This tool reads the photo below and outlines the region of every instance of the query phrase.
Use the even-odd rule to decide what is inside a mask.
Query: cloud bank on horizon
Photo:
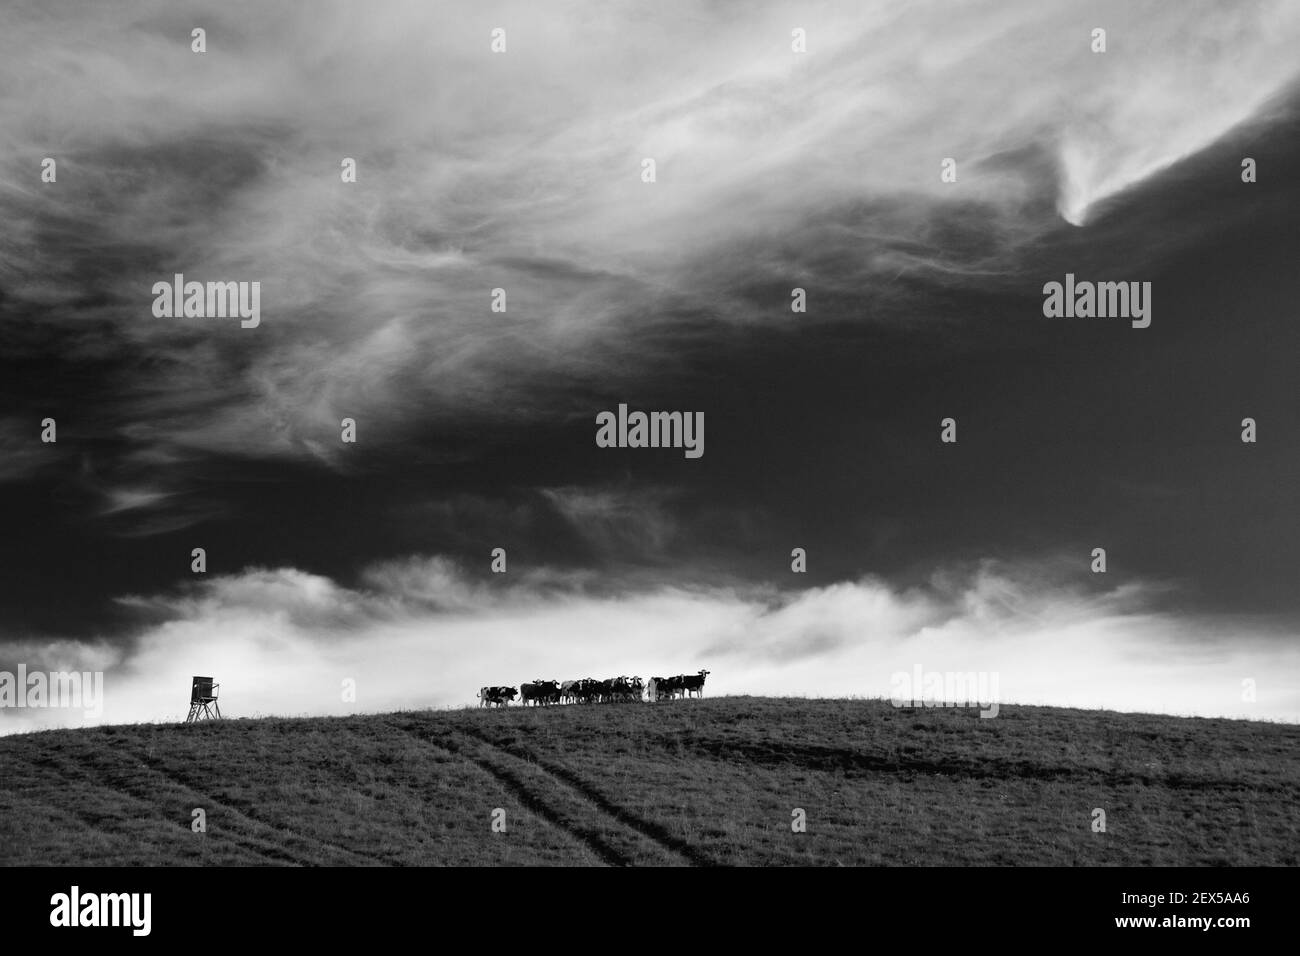
[[[499,586],[473,578],[445,557],[410,557],[367,569],[364,587],[353,589],[296,569],[253,569],[192,584],[177,592],[120,599],[152,620],[126,649],[71,643],[28,649],[29,670],[105,672],[104,708],[98,715],[64,708],[5,710],[0,734],[71,725],[182,720],[190,675],[211,672],[222,684],[222,704],[229,716],[328,715],[472,704],[479,685],[619,674],[660,677],[710,667],[709,693],[893,698],[895,673],[925,672],[995,673],[998,702],[1300,721],[1300,681],[1272,681],[1254,705],[1242,704],[1239,674],[1298,673],[1300,650],[1282,634],[1261,634],[1224,646],[1219,632],[1242,622],[1200,622],[1192,635],[1180,616],[1149,611],[1144,586],[1126,585],[1092,595],[1036,569],[983,566],[936,574],[926,585],[904,590],[872,577],[799,591],[701,586],[630,587],[618,594],[593,590],[589,580],[538,568]],[[347,680],[355,689],[355,701],[343,697]]]

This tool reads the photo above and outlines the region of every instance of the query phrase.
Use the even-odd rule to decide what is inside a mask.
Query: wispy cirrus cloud
[[[610,388],[678,361],[682,329],[777,318],[795,281],[818,290],[821,320],[911,322],[926,294],[1015,272],[1022,248],[1073,221],[1257,113],[1291,78],[1300,17],[1287,3],[1092,5],[1084,18],[1075,4],[867,4],[759,5],[737,19],[726,6],[682,2],[649,15],[631,4],[544,11],[525,4],[465,5],[456,17],[417,1],[386,4],[384,17],[348,1],[287,8],[248,3],[221,8],[138,0],[127,15],[66,4],[10,3],[0,15],[0,202],[6,222],[0,261],[6,325],[38,315],[65,355],[110,361],[111,389],[101,419],[130,446],[213,455],[306,460],[346,468],[335,434],[342,416],[358,418],[372,441],[397,441],[434,421],[526,421],[568,409],[574,389]],[[262,280],[268,319],[256,332],[151,317],[149,284],[178,270],[196,277]],[[59,183],[40,184],[37,163],[48,154],[60,160]],[[939,159],[958,159],[959,188],[938,181]],[[637,176],[643,156],[657,159],[659,180],[650,188]],[[488,312],[490,289],[508,289],[509,313]],[[508,53],[488,52],[489,29],[507,28]],[[359,160],[357,184],[338,181],[342,156]],[[790,53],[791,28],[807,30],[808,54]],[[192,27],[208,30],[208,53],[189,51]],[[1108,29],[1106,54],[1088,49],[1093,26]]]

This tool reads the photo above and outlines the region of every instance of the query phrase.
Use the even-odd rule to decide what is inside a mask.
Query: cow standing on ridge
[[[516,688],[511,687],[494,686],[496,687],[482,687],[479,693],[480,707],[491,706],[501,707],[508,706],[509,702],[514,699],[517,694]]]
[[[681,681],[681,685],[687,696],[698,696],[702,698],[705,679],[710,672],[702,669],[697,675],[682,676],[677,679]]]
[[[543,706],[560,702],[560,686],[558,681],[537,681],[521,684],[520,689],[521,703],[526,706],[530,701],[536,706]]]
[[[675,698],[683,692],[683,686],[682,681],[686,678],[680,677],[656,677],[652,678],[649,685],[650,691],[650,699],[655,701]]]

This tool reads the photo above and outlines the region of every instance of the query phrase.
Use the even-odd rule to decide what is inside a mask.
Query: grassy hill
[[[1300,860],[1300,726],[1005,706],[988,721],[967,711],[894,709],[888,702],[734,697],[646,704],[413,712],[340,718],[233,720],[195,725],[129,725],[0,737],[0,864],[194,864],[379,865],[644,864],[655,865],[1243,864],[1296,865]],[[792,809],[806,811],[806,833],[792,833]],[[195,807],[206,812],[206,834],[190,830]],[[1105,809],[1106,833],[1092,832],[1093,808]],[[491,832],[495,808],[505,809],[506,833]]]

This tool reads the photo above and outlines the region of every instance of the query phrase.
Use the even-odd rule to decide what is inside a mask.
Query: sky
[[[333,714],[473,704],[478,687],[541,679],[710,672],[706,693],[886,697],[899,670],[996,673],[1001,701],[1300,721],[1300,452],[1295,381],[1300,124],[1300,7],[1288,2],[661,3],[77,3],[16,1],[0,10],[0,672],[103,671],[103,712],[0,707],[0,731],[183,718],[191,674],[216,676],[228,715]],[[703,413],[705,450],[597,447],[596,416],[619,407]],[[1065,279],[1151,282],[1151,322],[1043,315],[1043,285]],[[154,315],[153,283],[187,280],[260,282],[261,320]]]

